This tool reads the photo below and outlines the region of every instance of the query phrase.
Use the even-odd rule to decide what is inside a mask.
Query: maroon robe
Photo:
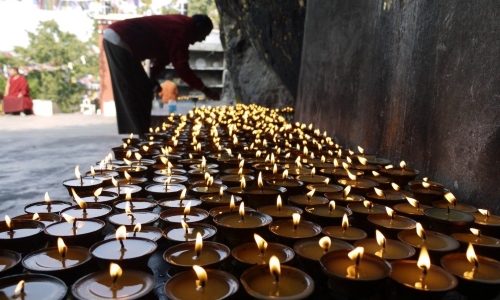
[[[4,97],[3,109],[5,113],[10,113],[21,112],[27,110],[32,110],[33,106],[32,100],[29,93],[29,86],[27,81],[25,77],[21,75],[16,75],[9,78],[9,89]]]

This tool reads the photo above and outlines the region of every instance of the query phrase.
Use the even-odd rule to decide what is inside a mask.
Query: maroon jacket
[[[165,66],[171,62],[180,78],[182,79],[193,88],[200,90],[204,87],[203,83],[190,68],[188,63],[189,57],[188,47],[194,40],[195,34],[194,32],[195,28],[191,17],[180,15],[157,15],[128,19],[111,24],[109,28],[113,29],[130,48],[134,56],[141,60],[148,59],[153,59],[154,65],[151,71],[152,78],[156,77]]]

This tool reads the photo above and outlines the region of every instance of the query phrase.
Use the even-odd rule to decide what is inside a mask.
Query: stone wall
[[[370,152],[395,160],[403,159],[426,175],[445,184],[462,200],[500,212],[500,18],[500,6],[496,0],[474,1],[375,0],[371,1],[311,0],[307,3],[302,61],[295,117],[302,122],[313,122],[336,136],[341,143],[351,146],[362,145]]]
[[[227,81],[228,85],[225,89],[228,97],[233,97],[245,103],[258,103],[263,105],[279,107],[285,105],[293,105],[295,101],[299,74],[305,12],[304,0],[288,0],[272,1],[260,0],[216,0],[221,19],[221,40],[225,49],[228,76],[231,80]]]

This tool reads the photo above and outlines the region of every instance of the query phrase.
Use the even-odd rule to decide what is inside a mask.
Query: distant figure
[[[159,96],[161,97],[162,103],[167,104],[169,114],[171,113],[175,113],[177,109],[178,90],[177,86],[174,82],[169,80],[165,80],[161,85],[161,92],[160,90]]]
[[[30,97],[29,86],[28,82],[25,77],[20,74],[17,67],[12,67],[8,69],[9,77],[5,89],[5,94],[3,104],[3,109],[6,114],[19,114],[23,115],[28,114],[32,114],[33,103]]]
[[[117,115],[119,134],[132,133],[143,134],[149,130],[154,87],[159,84],[156,80],[167,64],[172,63],[178,76],[191,87],[201,91],[209,98],[216,100],[220,97],[219,93],[208,88],[204,84],[189,67],[189,45],[204,40],[214,27],[208,15],[195,15],[191,17],[180,15],[158,15],[129,19],[113,23],[103,32],[104,46],[110,70]],[[151,59],[153,64],[149,78],[141,64],[144,59]]]

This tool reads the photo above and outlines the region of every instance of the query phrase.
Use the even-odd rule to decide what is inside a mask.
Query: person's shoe
[[[24,112],[20,112],[20,116],[23,117],[27,116],[26,115]]]

